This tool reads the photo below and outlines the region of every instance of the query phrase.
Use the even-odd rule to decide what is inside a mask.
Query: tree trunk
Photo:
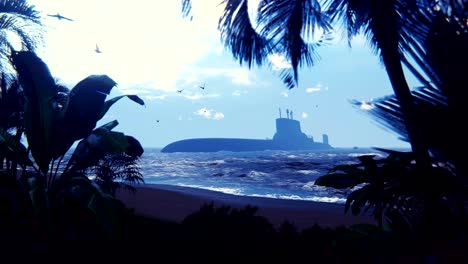
[[[417,124],[417,118],[415,110],[414,100],[404,74],[398,50],[394,49],[386,49],[388,50],[381,49],[381,53],[384,64],[394,92],[397,99],[402,110],[404,122],[412,150],[416,157],[417,167],[423,169],[431,166],[427,144],[423,141],[421,136],[423,132]]]

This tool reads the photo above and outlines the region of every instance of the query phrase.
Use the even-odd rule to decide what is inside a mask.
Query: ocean
[[[322,151],[268,151],[234,152],[179,153],[161,153],[159,148],[147,148],[142,156],[140,163],[144,177],[145,183],[165,184],[205,189],[226,193],[238,195],[315,201],[337,203],[345,203],[347,195],[353,190],[347,189],[341,190],[314,185],[315,180],[326,173],[332,168],[337,165],[357,163],[359,155],[375,155],[379,157],[386,157],[385,153],[372,149],[364,149],[344,148]]]

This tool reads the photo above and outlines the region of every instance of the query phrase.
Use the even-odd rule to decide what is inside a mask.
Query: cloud
[[[184,98],[191,100],[198,100],[202,98],[202,95],[200,94],[196,94],[192,95],[183,95]]]
[[[240,91],[242,90],[234,90],[236,91],[232,92],[232,96],[241,96],[243,94],[247,94],[248,92],[244,90]]]
[[[304,119],[308,118],[308,114],[306,112],[302,112],[301,117]]]
[[[210,68],[212,67],[204,68],[198,68],[193,68],[185,72],[181,78],[183,85],[191,85],[198,87],[203,79],[215,77],[223,77],[228,79],[232,83],[240,85],[251,86],[255,83],[256,78],[255,73],[245,68],[234,68],[230,67],[224,68]],[[210,85],[209,83],[206,83],[206,89],[209,89]]]
[[[231,94],[234,96],[240,96],[241,94],[242,93],[238,90],[236,90]]]
[[[205,94],[205,95],[197,93],[198,94],[186,95],[181,95],[185,98],[189,100],[199,100],[203,98],[213,98],[221,96],[218,94]]]
[[[322,87],[322,84],[320,83],[318,83],[314,86],[316,87],[312,87],[306,88],[306,92],[308,93],[312,93],[321,91]],[[328,87],[326,87],[325,90],[328,90]]]
[[[182,78],[184,73],[206,56],[222,45],[217,28],[217,22],[223,10],[215,0],[193,1],[193,20],[183,19],[180,13],[180,1],[161,1],[134,0],[130,6],[126,1],[104,0],[83,0],[79,1],[69,0],[54,1],[30,0],[41,13],[46,32],[44,36],[45,48],[38,49],[38,53],[50,67],[54,76],[62,78],[66,83],[76,83],[85,77],[92,74],[106,74],[119,83],[122,88],[139,83],[154,83],[148,87],[150,91],[158,90],[175,91],[177,81]],[[62,15],[75,19],[70,24],[47,16],[46,14],[56,13],[58,9]],[[97,54],[93,51],[97,42],[104,53]],[[109,13],[109,6],[113,7]],[[190,43],[189,49],[186,43]]]
[[[318,92],[322,89],[319,87],[314,87],[312,88],[307,88],[306,91],[308,93]]]
[[[220,112],[218,112],[212,109],[208,109],[204,107],[193,113],[196,115],[198,115],[203,117],[207,119],[219,120],[224,119],[224,114]]]
[[[143,97],[143,98],[151,101],[158,100],[163,100],[168,96],[166,95],[160,95],[156,96],[150,95],[146,95],[141,97]]]
[[[147,94],[151,94],[152,92],[148,90],[144,89],[136,88],[127,87],[129,88],[119,89],[123,94],[134,94],[138,95]]]
[[[216,114],[215,112],[213,119],[218,120],[224,119],[224,114],[219,112],[217,112]]]
[[[268,60],[272,63],[273,67],[273,69],[277,71],[279,70],[292,68],[291,64],[285,59],[284,55],[277,54],[273,54],[269,56],[268,55]]]

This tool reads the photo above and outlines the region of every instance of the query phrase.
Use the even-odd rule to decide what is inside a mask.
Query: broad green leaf
[[[84,169],[94,165],[107,154],[114,155],[124,153],[132,146],[124,133],[111,131],[101,126],[100,128],[96,129],[86,138],[79,142],[70,160],[69,165],[73,165],[73,169]]]
[[[110,131],[111,130],[117,126],[119,124],[117,120],[113,120],[113,121],[107,123],[101,126],[100,127],[100,128],[104,128]]]
[[[17,141],[14,137],[4,130],[0,128],[0,157],[7,158],[10,160],[16,160],[19,165],[25,166],[32,165],[32,163],[28,156],[27,150],[25,146],[21,142]]]
[[[129,146],[126,151],[126,154],[135,157],[139,157],[143,154],[144,150],[142,146],[138,140],[131,136],[126,136]]]
[[[75,141],[80,140],[86,137],[92,132],[100,118],[100,114],[107,96],[116,84],[116,82],[106,75],[91,75],[78,83],[70,92],[66,113],[63,118],[56,121],[53,128],[53,136],[54,140],[52,146],[53,158],[57,158],[65,154],[70,148]]]
[[[55,82],[46,64],[33,52],[22,51],[13,53],[11,56],[12,63],[17,72],[19,81],[24,90],[26,101],[24,116],[25,124],[25,132],[32,155],[42,172],[46,173],[49,168],[49,164],[52,158],[50,147],[51,139],[51,133],[52,123],[54,119],[54,112],[53,99],[56,95],[57,91],[55,87]]]
[[[139,97],[136,95],[121,95],[123,96],[118,96],[106,101],[105,102],[103,108],[102,108],[99,116],[99,120],[104,117],[104,116],[113,104],[125,97],[127,97],[131,100],[141,105],[145,105],[144,101]]]

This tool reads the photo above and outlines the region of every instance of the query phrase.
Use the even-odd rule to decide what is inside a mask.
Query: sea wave
[[[343,202],[350,190],[340,190],[314,185],[315,180],[326,173],[336,165],[359,163],[358,156],[374,153],[368,149],[348,150],[336,150],[315,152],[307,151],[271,151],[237,152],[193,153],[162,153],[158,150],[146,149],[140,164],[146,182],[176,185],[205,189],[232,194],[254,196],[259,195],[266,197],[320,201],[339,203]]]

